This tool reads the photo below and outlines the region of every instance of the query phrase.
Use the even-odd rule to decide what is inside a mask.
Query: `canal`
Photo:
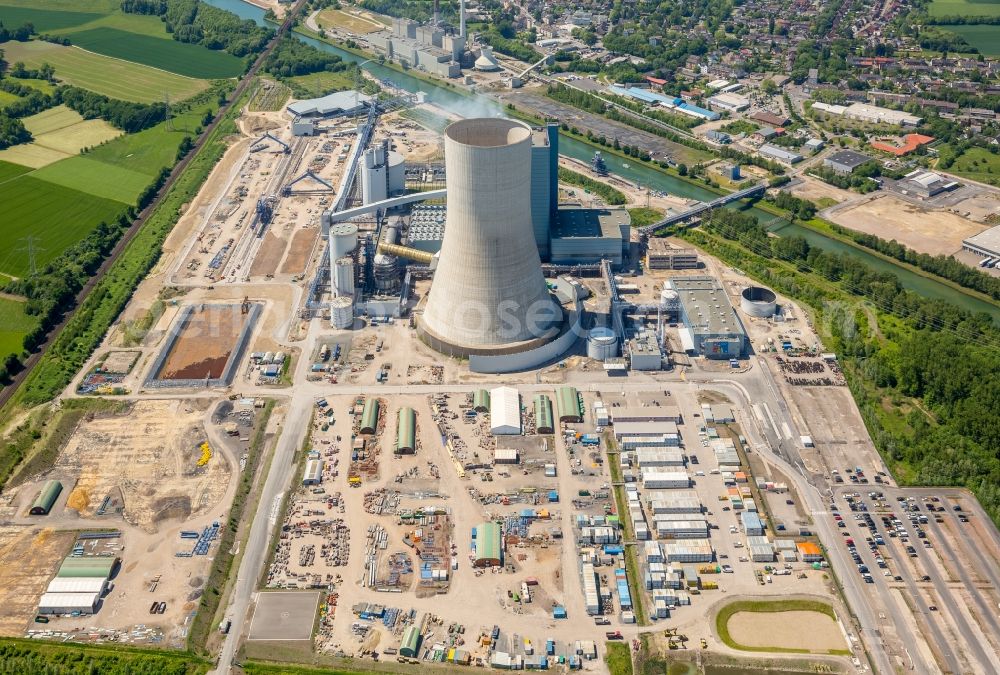
[[[827,251],[848,254],[876,270],[896,275],[903,287],[925,297],[942,299],[972,312],[988,312],[996,323],[1000,323],[1000,306],[969,295],[948,285],[913,272],[894,263],[817,232],[774,216],[760,209],[742,207],[745,212],[755,216],[762,222],[770,222],[769,230],[781,236],[801,236],[811,245]],[[363,68],[379,80],[389,80],[396,86],[410,92],[424,91],[428,101],[462,116],[496,115],[502,112],[502,106],[494,99],[484,96],[472,97],[455,92],[444,86],[400,72],[313,38],[297,34],[297,38],[321,50],[339,55],[346,61],[364,63]],[[718,196],[714,192],[648,167],[630,162],[627,168],[620,157],[610,155],[606,158],[613,173],[648,188],[687,198],[708,201]],[[243,18],[264,24],[264,10],[241,0],[204,0],[209,4],[232,12]],[[589,163],[594,153],[594,147],[561,133],[559,154]]]

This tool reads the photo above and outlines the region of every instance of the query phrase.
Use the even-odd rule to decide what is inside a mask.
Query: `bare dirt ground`
[[[75,538],[75,534],[71,532],[56,532],[50,529],[19,526],[0,527],[0,604],[3,608],[0,618],[0,636],[22,636],[27,625],[35,614],[38,599],[44,591],[51,576],[69,550]]]
[[[287,241],[272,231],[268,231],[265,236],[260,249],[252,264],[250,271],[250,275],[255,277],[260,276],[273,275],[276,270],[281,259],[283,257]]]
[[[235,309],[208,306],[201,312],[195,311],[175,343],[158,376],[162,379],[195,379],[220,376],[231,353],[245,317],[237,314]]]
[[[148,533],[157,532],[161,520],[184,519],[213,510],[226,491],[232,469],[224,455],[216,449],[208,462],[202,467],[196,466],[202,454],[199,446],[206,438],[201,412],[186,406],[182,401],[139,401],[126,415],[97,417],[81,423],[56,461],[55,470],[78,474],[78,480],[68,500],[84,518],[92,517],[107,494],[120,489],[124,499],[124,519]]]
[[[300,274],[304,272],[311,252],[315,243],[318,233],[316,229],[307,228],[296,231],[292,238],[287,255],[281,267],[281,274]]]
[[[803,611],[788,611],[786,612],[738,612],[729,619],[727,626],[733,640],[739,644],[750,647],[773,647],[787,649],[804,649],[816,652],[825,652],[830,650],[846,648],[842,633],[836,622],[826,615],[819,612]]]
[[[917,251],[934,255],[941,254],[950,254],[960,249],[962,240],[983,231],[986,227],[949,212],[928,210],[911,204],[891,195],[885,195],[875,199],[832,211],[828,217],[840,225],[889,240],[893,239]]]
[[[806,175],[801,175],[798,183],[788,190],[795,196],[806,199],[815,200],[824,198],[831,199],[839,203],[850,200],[853,197],[858,197],[855,193],[835,187],[824,182]]]

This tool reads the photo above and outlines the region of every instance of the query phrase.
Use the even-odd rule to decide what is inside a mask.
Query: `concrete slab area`
[[[264,592],[259,594],[253,615],[248,640],[310,640],[320,593],[316,591],[296,591],[294,592]]]

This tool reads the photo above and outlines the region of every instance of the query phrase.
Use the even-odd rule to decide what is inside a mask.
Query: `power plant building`
[[[550,122],[544,129],[534,129],[532,133],[531,176],[531,218],[536,242],[541,260],[548,260],[550,253],[550,236],[551,224],[558,211],[558,142],[559,124]]]
[[[329,94],[322,97],[291,102],[287,107],[288,112],[296,117],[307,118],[329,118],[346,115],[358,114],[365,111],[372,98],[354,90],[347,90]]]
[[[699,259],[695,249],[678,247],[671,244],[666,240],[661,238],[653,238],[649,240],[647,251],[647,268],[653,270],[672,270],[695,269],[699,268]]]
[[[620,208],[585,208],[579,204],[564,204],[557,211],[553,222],[550,244],[550,255],[552,263],[567,264],[584,264],[598,262],[603,259],[609,259],[616,268],[623,262],[623,248],[627,246],[630,238],[631,220],[627,210]]]
[[[671,288],[678,293],[681,307],[681,319],[684,324],[681,334],[682,342],[686,342],[685,347],[697,354],[712,359],[724,359],[739,358],[745,355],[747,340],[745,329],[736,314],[723,287],[716,279],[708,276],[689,276],[670,279]]]
[[[532,128],[514,120],[487,118],[462,120],[449,125],[444,132],[448,192],[446,228],[436,271],[418,328],[422,339],[431,347],[447,355],[461,357],[507,355],[536,350],[559,335],[564,313],[546,287],[532,225],[530,192],[531,186]]]

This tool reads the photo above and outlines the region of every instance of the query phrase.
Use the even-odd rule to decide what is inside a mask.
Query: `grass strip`
[[[605,662],[611,675],[633,675],[633,667],[630,649],[626,643],[620,642],[606,642],[606,649]]]
[[[6,673],[76,675],[90,675],[94,673],[127,673],[131,675],[202,675],[208,672],[211,664],[208,660],[187,652],[132,647],[119,644],[103,645],[76,643],[63,643],[12,638],[2,638],[0,642],[0,671]]]

